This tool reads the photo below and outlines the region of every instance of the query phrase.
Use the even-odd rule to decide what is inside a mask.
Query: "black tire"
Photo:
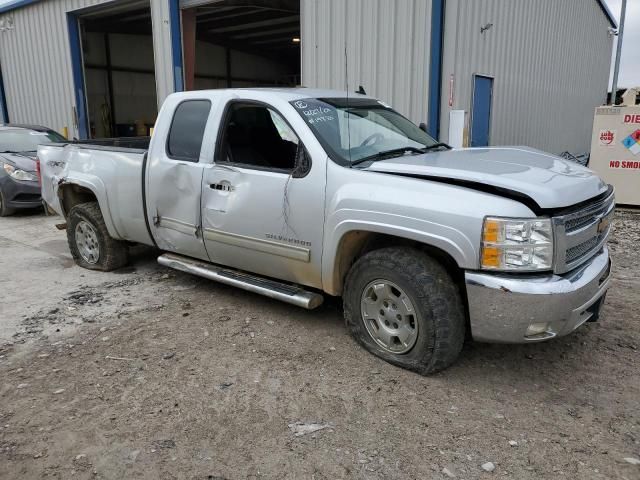
[[[423,375],[434,373],[447,368],[457,359],[462,349],[465,338],[466,321],[462,298],[459,289],[442,264],[422,251],[413,248],[391,247],[373,251],[363,256],[353,265],[346,278],[343,296],[345,321],[347,328],[356,341],[370,352],[390,363]],[[365,288],[372,282],[380,279],[390,281],[402,289],[409,298],[417,315],[418,328],[415,343],[408,352],[400,354],[387,351],[376,342],[366,329],[361,312],[361,301]]]
[[[99,206],[97,202],[90,202],[75,205],[69,213],[67,223],[67,237],[70,251],[77,265],[87,269],[108,272],[122,267],[128,264],[128,248],[125,242],[119,241],[112,238],[109,234],[107,229]],[[80,221],[85,221],[93,226],[97,237],[99,248],[99,254],[97,262],[91,264],[83,258],[76,243],[76,227]]]
[[[15,209],[7,207],[6,204],[4,196],[1,190],[0,191],[0,217],[4,217],[9,216],[15,213]]]

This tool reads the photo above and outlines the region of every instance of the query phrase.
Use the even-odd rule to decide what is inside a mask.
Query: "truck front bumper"
[[[601,252],[584,265],[564,275],[547,274],[543,275],[512,275],[483,273],[467,271],[465,276],[472,336],[477,341],[497,343],[523,343],[541,341],[569,334],[587,321],[597,319],[610,281],[611,263],[608,250],[605,246]]]

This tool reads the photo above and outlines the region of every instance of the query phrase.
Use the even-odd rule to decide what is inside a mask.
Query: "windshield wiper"
[[[360,164],[369,161],[375,161],[393,157],[399,156],[405,153],[414,153],[418,154],[425,153],[425,149],[408,146],[407,147],[403,147],[380,152],[376,154],[368,156],[355,160],[351,164],[352,166]]]
[[[432,145],[424,147],[424,149],[423,149],[425,152],[439,148],[445,147],[449,150],[453,148],[452,147],[445,143],[441,142],[440,143],[436,143]]]

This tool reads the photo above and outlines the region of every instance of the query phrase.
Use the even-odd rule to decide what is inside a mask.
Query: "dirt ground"
[[[114,273],[94,273],[75,267],[67,251],[65,233],[53,227],[60,219],[35,213],[0,219],[0,479],[326,479],[555,478],[640,480],[640,408],[640,212],[624,211],[617,213],[611,247],[615,263],[613,284],[600,323],[586,325],[570,336],[544,344],[512,346],[469,343],[455,366],[437,375],[425,378],[386,364],[362,350],[346,334],[337,300],[311,312],[157,266],[153,251],[136,249],[131,267]],[[323,429],[302,435],[306,427]],[[492,473],[481,467],[492,461]]]

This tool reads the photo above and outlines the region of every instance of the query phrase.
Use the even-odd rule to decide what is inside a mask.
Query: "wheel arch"
[[[109,212],[106,196],[95,185],[80,179],[66,179],[60,182],[57,192],[63,215],[67,220],[72,208],[76,205],[89,202],[97,202],[99,206],[109,234],[114,238],[119,238],[119,236]]]
[[[424,251],[444,265],[455,281],[461,288],[461,294],[465,296],[464,281],[464,273],[460,251],[445,243],[449,248],[444,248],[441,241],[439,246],[427,241],[423,241],[397,234],[381,232],[369,229],[356,229],[345,232],[340,238],[336,245],[330,270],[324,283],[326,292],[337,296],[341,295],[346,276],[353,264],[364,255],[372,251],[391,246],[404,246]]]

